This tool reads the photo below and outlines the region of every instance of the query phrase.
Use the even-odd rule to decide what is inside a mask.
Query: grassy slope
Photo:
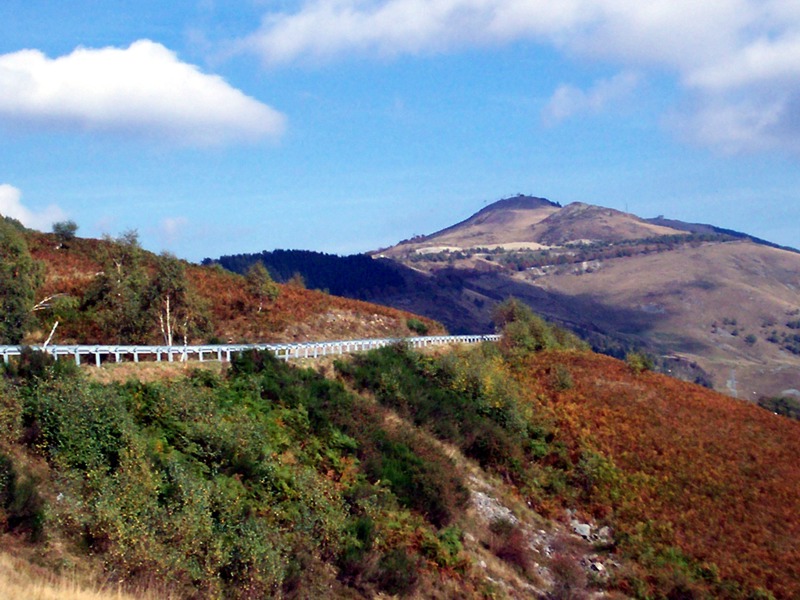
[[[633,374],[625,363],[593,354],[559,353],[534,356],[520,376],[535,402],[544,402],[557,416],[563,434],[568,437],[572,448],[588,447],[605,454],[620,470],[619,481],[598,479],[597,485],[623,490],[617,500],[588,507],[600,516],[611,515],[631,550],[635,550],[644,528],[659,528],[662,549],[673,545],[698,561],[717,564],[721,576],[768,587],[781,598],[800,598],[800,486],[800,424],[749,404],[654,373]],[[575,384],[568,390],[554,390],[550,374],[555,363],[566,366]]]
[[[260,312],[257,299],[248,294],[243,277],[217,269],[187,264],[187,277],[191,285],[208,306],[213,328],[213,336],[219,340],[237,342],[311,340],[416,335],[407,328],[408,318],[419,318],[407,312],[290,286],[280,286],[281,292],[276,301],[267,304]],[[45,280],[37,295],[37,300],[55,294],[66,294],[76,299],[80,298],[101,267],[98,258],[107,241],[77,238],[62,248],[53,235],[29,232],[29,244],[33,257],[45,263]],[[95,327],[77,322],[61,322],[53,343],[104,343]],[[31,343],[42,343],[49,332],[49,322],[45,322],[40,330],[32,333],[27,340]],[[420,317],[432,334],[445,332],[441,325]],[[144,340],[140,343],[161,343],[154,324],[152,339]],[[145,252],[145,262],[151,262],[155,256]]]
[[[508,363],[493,351],[423,356],[386,350],[359,358],[355,367],[343,367],[344,378],[368,393],[366,401],[345,395],[310,372],[295,372],[282,365],[228,379],[211,372],[155,383],[105,387],[77,383],[72,397],[72,384],[46,384],[64,397],[42,413],[52,429],[56,413],[83,430],[50,458],[54,471],[42,472],[40,457],[48,432],[28,428],[26,447],[10,444],[17,436],[6,437],[2,449],[9,456],[33,455],[17,464],[36,464],[44,498],[58,518],[47,526],[50,549],[66,544],[83,518],[88,537],[83,538],[112,571],[139,582],[160,581],[159,569],[167,568],[177,592],[203,583],[188,576],[196,560],[221,561],[221,554],[202,558],[222,522],[203,512],[203,501],[261,516],[290,565],[294,544],[308,552],[305,534],[293,533],[293,511],[302,510],[325,542],[305,558],[309,580],[300,580],[299,592],[332,585],[336,596],[369,595],[379,586],[405,585],[384,579],[393,559],[418,571],[417,594],[472,597],[487,594],[478,564],[502,555],[522,590],[538,580],[530,573],[557,572],[556,560],[530,553],[525,537],[500,543],[488,527],[471,528],[461,487],[499,476],[511,485],[521,505],[528,503],[557,518],[565,506],[614,529],[615,559],[625,566],[615,571],[609,585],[637,597],[748,598],[745,590],[768,589],[779,599],[799,597],[800,477],[800,424],[705,389],[651,373],[637,373],[623,362],[583,351],[545,351]],[[118,473],[97,478],[93,501],[59,506],[55,499],[58,489],[74,500],[80,485],[65,469],[68,452],[96,458],[91,431],[102,432],[109,423],[125,423],[124,440],[133,440]],[[375,528],[371,550],[364,552],[357,543],[365,507]],[[140,529],[139,520],[172,513],[176,523],[155,529]],[[453,553],[447,535],[458,530],[471,532],[462,553]],[[160,499],[143,497],[135,486],[160,480]],[[131,496],[108,505],[109,494],[121,494],[124,477],[134,477]],[[2,427],[19,427],[6,392]],[[181,479],[204,464],[213,468],[207,481]],[[131,511],[134,521],[93,521],[92,510],[108,518]],[[174,485],[193,485],[202,502],[189,501]],[[272,486],[265,497],[252,468]],[[535,537],[544,525],[512,531]],[[133,468],[128,452],[141,454]],[[176,550],[173,562],[157,562]],[[153,554],[141,563],[141,549]],[[235,490],[238,504],[228,505]]]

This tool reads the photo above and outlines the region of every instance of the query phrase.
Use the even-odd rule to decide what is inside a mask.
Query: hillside
[[[646,219],[608,208],[576,202],[565,207],[541,198],[518,196],[490,204],[462,222],[435,233],[414,238],[372,253],[374,265],[365,264],[363,256],[341,257],[298,251],[278,251],[219,258],[217,262],[241,273],[260,259],[277,278],[288,279],[290,273],[301,273],[318,287],[336,286],[337,293],[424,315],[441,322],[453,333],[493,332],[492,308],[510,296],[521,299],[538,312],[580,334],[597,350],[621,358],[634,348],[651,354],[660,370],[743,399],[800,396],[800,336],[797,325],[800,308],[800,253],[738,232],[664,218]]]
[[[97,383],[68,363],[51,364],[30,353],[0,376],[0,525],[3,548],[14,548],[19,571],[69,572],[85,586],[113,580],[130,589],[183,598],[325,597],[330,598],[670,598],[789,599],[799,595],[800,471],[800,424],[706,389],[642,370],[638,362],[625,363],[588,352],[576,338],[547,324],[513,301],[500,311],[506,329],[501,343],[431,355],[396,346],[339,361],[327,373],[294,367],[259,354],[245,354],[220,371],[185,368],[177,379]]]
[[[32,258],[40,263],[42,272],[35,290],[35,302],[45,301],[34,314],[24,341],[31,343],[43,343],[57,320],[58,325],[51,343],[120,343],[153,344],[164,343],[165,337],[161,324],[166,314],[166,299],[170,300],[174,343],[235,342],[320,340],[416,335],[420,328],[434,333],[445,331],[439,324],[403,311],[331,295],[295,284],[283,285],[272,282],[266,273],[261,281],[228,272],[217,267],[193,265],[168,255],[158,256],[139,248],[135,237],[104,240],[74,238],[64,241],[51,234],[26,231],[25,236]],[[409,319],[415,329],[408,329]]]
[[[551,202],[522,196],[492,204],[456,226],[375,252],[375,256],[415,271],[412,275],[397,267],[409,283],[405,290],[390,290],[371,299],[439,319],[454,331],[491,329],[491,307],[510,295],[524,300],[538,312],[580,333],[598,350],[622,357],[631,348],[641,348],[658,358],[662,368],[692,380],[705,382],[718,390],[745,399],[796,393],[800,388],[800,340],[795,325],[800,309],[800,254],[736,232],[662,218],[646,220],[627,213],[577,202],[561,208]],[[448,299],[438,302],[440,309],[428,300],[433,291]]]

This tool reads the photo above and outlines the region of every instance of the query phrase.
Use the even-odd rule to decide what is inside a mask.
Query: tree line
[[[217,259],[206,258],[202,261],[203,265],[218,264],[230,271],[244,275],[254,264],[262,263],[272,277],[280,283],[287,283],[297,276],[301,276],[306,287],[326,291],[334,295],[362,299],[368,299],[378,292],[384,292],[388,289],[401,288],[405,285],[403,279],[395,269],[381,261],[362,254],[343,256],[305,250],[275,250],[256,253],[250,253],[222,256]]]

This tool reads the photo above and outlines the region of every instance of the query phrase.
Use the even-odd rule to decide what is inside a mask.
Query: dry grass
[[[123,383],[129,380],[135,380],[148,383],[183,377],[198,369],[207,370],[220,374],[227,364],[216,361],[201,361],[173,362],[163,361],[161,362],[125,362],[109,364],[105,364],[99,368],[92,365],[86,365],[82,367],[85,374],[92,380],[102,384],[115,383]]]
[[[0,553],[0,598],[8,599],[43,600],[155,600],[161,596],[146,592],[131,594],[115,588],[86,585],[74,578],[53,576],[29,563],[5,553]]]

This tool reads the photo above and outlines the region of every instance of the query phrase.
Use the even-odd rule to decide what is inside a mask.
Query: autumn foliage
[[[592,451],[606,457],[617,468],[585,483],[594,490],[593,501],[582,507],[598,518],[615,524],[620,549],[654,563],[668,564],[670,556],[685,556],[719,590],[726,590],[721,581],[730,580],[751,588],[765,587],[779,598],[800,598],[800,452],[800,423],[691,384],[650,372],[636,374],[624,362],[587,352],[548,352],[532,355],[518,375],[532,402],[555,415],[561,435],[573,453]],[[574,384],[568,389],[558,389],[551,374],[555,362],[569,370]]]
[[[194,335],[188,343],[227,343],[334,339],[417,335],[407,324],[422,321],[431,334],[444,333],[443,327],[437,323],[403,311],[330,295],[296,286],[275,284],[278,293],[265,297],[254,292],[245,277],[214,266],[199,266],[180,261],[184,269],[188,291],[195,300],[196,309],[210,325],[201,335]],[[103,277],[103,263],[119,241],[75,238],[63,243],[56,235],[27,231],[30,254],[44,265],[45,278],[35,294],[38,300],[54,296],[54,309],[39,313],[39,327],[31,332],[26,341],[41,344],[55,321],[59,321],[58,334],[52,343],[113,343],[116,332],[91,314],[85,300],[94,283]],[[130,342],[144,344],[163,343],[157,318],[153,318],[142,329],[147,331]],[[146,274],[153,278],[163,257],[141,250],[140,262]]]

